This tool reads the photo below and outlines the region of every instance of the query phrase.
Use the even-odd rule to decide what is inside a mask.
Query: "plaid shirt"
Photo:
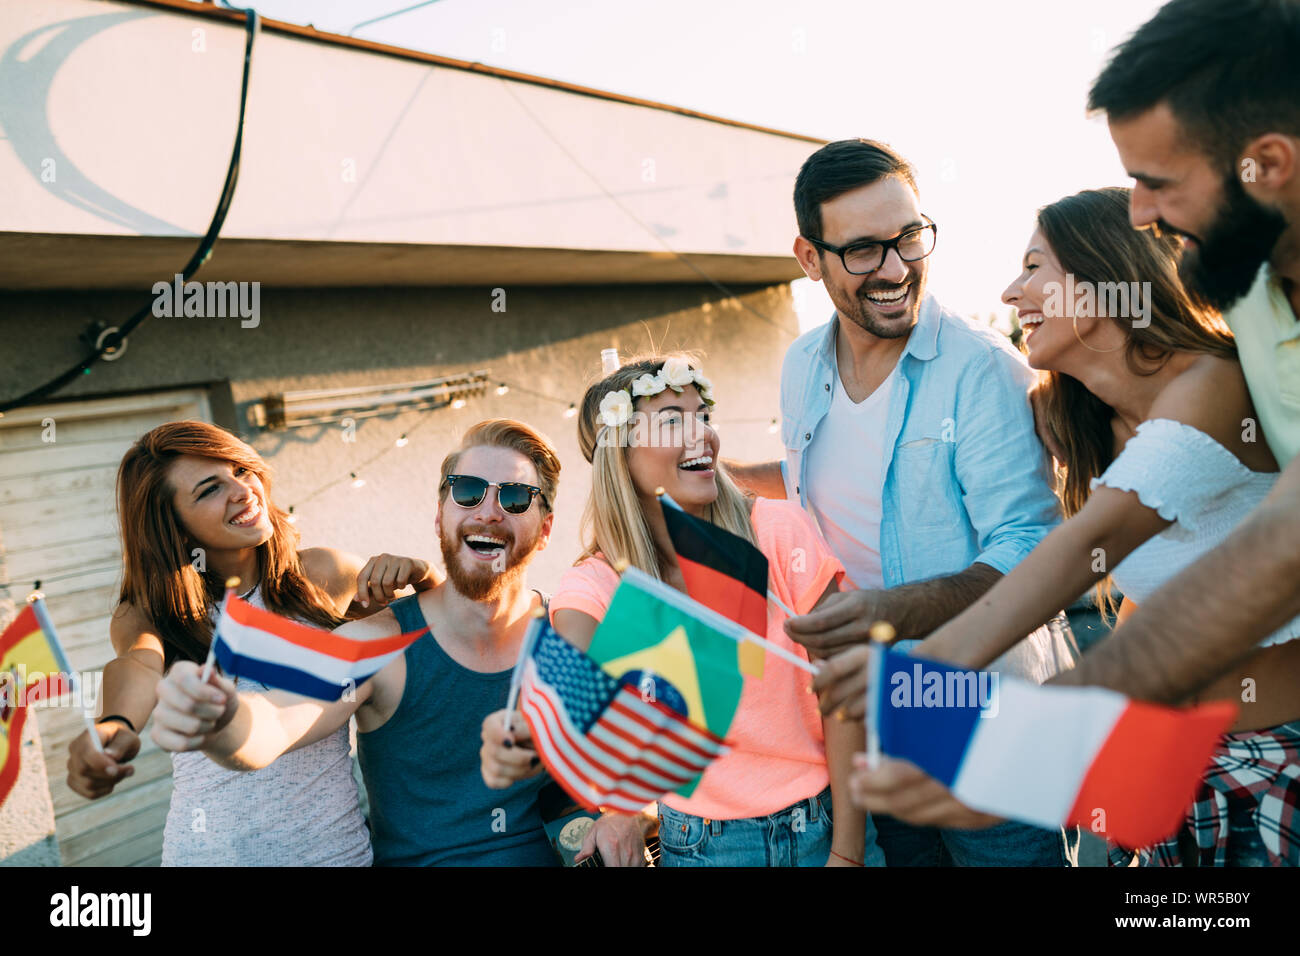
[[[1259,731],[1247,731],[1223,736],[1211,759],[1194,802],[1187,812],[1181,830],[1162,842],[1136,851],[1143,866],[1184,866],[1180,840],[1197,848],[1196,866],[1223,867],[1226,861],[1230,832],[1230,819],[1252,814],[1271,866],[1300,866],[1300,720]],[[1129,866],[1135,852],[1109,843],[1109,863],[1114,866]]]

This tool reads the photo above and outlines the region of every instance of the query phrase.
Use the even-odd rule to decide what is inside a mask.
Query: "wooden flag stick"
[[[215,661],[216,634],[214,629],[208,653],[201,674],[201,683],[207,683],[210,678]],[[239,577],[230,577],[225,582],[226,594],[222,604],[221,613],[224,614],[225,608],[225,603],[240,585],[241,581]]]
[[[788,617],[792,618],[797,617],[796,613],[787,606],[773,591],[769,586],[767,593],[768,600],[777,605]]]
[[[776,644],[745,629],[745,639],[762,647],[766,651],[811,674],[816,675],[820,670],[819,666],[801,658]]]
[[[35,590],[25,599],[32,607],[48,643],[53,650],[69,682],[69,690],[75,698],[78,694],[78,683],[75,676],[66,660],[44,603],[44,594],[39,590]],[[98,753],[105,754],[105,749],[96,729],[94,721],[82,702],[82,717],[92,744]]]
[[[878,724],[878,720],[872,718],[871,704],[874,697],[874,687],[879,678],[880,661],[883,656],[883,647],[891,643],[896,635],[895,628],[888,622],[883,620],[874,622],[868,631],[873,647],[868,661],[866,739],[866,751],[868,768],[874,770],[878,768],[881,760],[881,748]]]
[[[532,651],[542,621],[546,616],[546,610],[540,606],[532,611],[532,620],[522,643],[512,676],[507,698],[504,725],[506,735],[512,733],[512,720],[522,681],[522,674],[527,658]]]

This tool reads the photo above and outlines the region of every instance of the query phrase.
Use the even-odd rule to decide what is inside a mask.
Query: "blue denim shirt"
[[[941,307],[932,296],[927,296],[900,359],[886,425],[880,549],[884,586],[891,587],[961,571],[978,561],[1006,574],[1034,548],[1060,520],[1059,503],[1052,491],[1049,460],[1036,434],[1028,394],[1034,373],[1004,336]],[[781,379],[782,434],[787,458],[781,465],[788,497],[808,508],[806,452],[831,405],[835,375],[836,316],[829,323],[803,334],[786,352]]]

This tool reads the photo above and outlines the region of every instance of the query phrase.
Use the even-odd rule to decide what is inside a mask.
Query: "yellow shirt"
[[[1222,316],[1235,336],[1240,360],[1262,431],[1282,469],[1300,452],[1300,324],[1282,287],[1282,278],[1267,264],[1262,267],[1250,292]]]

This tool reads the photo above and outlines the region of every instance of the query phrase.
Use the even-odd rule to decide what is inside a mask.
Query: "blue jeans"
[[[1229,838],[1225,856],[1225,867],[1268,867],[1272,866],[1262,840],[1256,816],[1256,807],[1253,803],[1246,811],[1230,805],[1229,812]]]
[[[1079,828],[1049,830],[1010,821],[982,830],[943,829],[913,826],[888,816],[875,816],[877,838],[890,866],[988,866],[1057,867],[1078,866]]]
[[[831,850],[832,808],[830,791],[827,787],[820,794],[800,801],[776,813],[763,817],[728,820],[712,820],[683,813],[659,803],[660,865],[666,867],[704,866],[721,867],[812,867],[825,865]],[[867,819],[864,860],[866,866],[884,866],[884,856],[876,842],[875,830],[869,815]]]

